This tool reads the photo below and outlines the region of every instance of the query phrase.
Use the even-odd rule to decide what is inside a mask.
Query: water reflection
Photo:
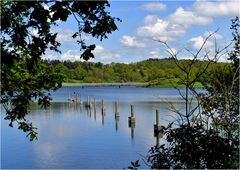
[[[131,138],[133,141],[134,137],[134,132],[136,124],[134,109],[135,109],[134,105],[130,105],[131,107],[132,108],[128,110],[130,104],[126,103],[120,103],[120,107],[118,102],[104,102],[103,100],[99,101],[95,101],[95,98],[94,101],[91,107],[86,107],[86,102],[80,103],[81,102],[77,102],[57,103],[53,103],[48,111],[48,117],[51,110],[55,115],[56,111],[54,110],[65,110],[66,112],[70,112],[70,114],[76,113],[75,114],[79,113],[79,115],[84,114],[91,119],[92,119],[92,115],[95,121],[98,121],[97,115],[97,111],[100,110],[100,113],[101,123],[103,127],[105,123],[106,112],[111,113],[113,112],[112,110],[114,109],[114,117],[113,122],[115,118],[115,131],[117,132],[119,129],[119,123],[120,117],[119,108],[121,108],[126,114],[130,110],[131,114],[128,118],[127,125],[131,130]],[[161,103],[145,102],[141,102],[139,103],[135,103],[136,107],[136,108],[140,114],[136,114],[138,118],[141,123],[145,123],[148,122],[149,118],[145,119],[147,115],[152,115],[152,119],[154,118],[154,114],[152,112],[155,108],[159,108],[159,106],[164,105]],[[166,125],[172,120],[168,119],[170,118],[174,119],[174,116],[166,114],[162,114],[164,115],[162,120],[161,121],[161,125]],[[31,106],[32,110],[32,116],[36,115],[35,111],[39,111],[42,109],[39,109],[37,105],[33,105]],[[156,115],[156,118],[152,123],[156,122],[159,131],[160,124],[158,126],[159,122],[158,120],[160,115]],[[168,110],[167,109],[167,104],[164,104],[165,108],[161,108],[165,113],[170,111]],[[144,126],[140,126],[139,128],[144,128]],[[122,116],[126,116],[124,113]],[[125,124],[124,121],[123,124]],[[69,113],[64,113],[67,114]]]
[[[36,105],[31,106],[29,118],[38,129],[39,136],[38,137],[39,140],[34,143],[29,145],[29,141],[23,141],[20,148],[17,140],[12,140],[5,128],[4,137],[5,142],[2,148],[14,148],[10,153],[7,149],[4,150],[5,160],[20,160],[14,165],[5,162],[4,167],[11,168],[17,167],[26,168],[70,168],[122,168],[128,166],[129,161],[139,159],[139,155],[136,153],[146,154],[149,148],[154,145],[160,145],[161,134],[155,135],[153,126],[156,121],[155,110],[161,107],[160,120],[161,125],[167,124],[171,114],[166,103],[152,102],[132,102],[133,110],[128,102],[112,102],[97,100],[90,108],[86,107],[84,103],[77,102],[53,103],[48,110],[44,110]],[[31,155],[31,159],[38,160],[38,164],[36,161],[20,161],[23,159],[28,159],[26,155]],[[135,118],[134,122],[128,119],[129,115]],[[24,154],[26,152],[32,154]],[[143,168],[145,168],[143,163]]]
[[[120,116],[116,116],[115,114],[115,128],[117,133],[118,129],[118,125],[119,119]]]
[[[102,124],[104,127],[104,120],[105,112],[103,112],[103,109],[101,113],[102,117]]]
[[[96,122],[96,107],[94,107],[94,119]]]
[[[134,140],[134,134],[135,124],[135,120],[134,122],[130,120],[128,122],[128,127],[131,128],[131,139]]]

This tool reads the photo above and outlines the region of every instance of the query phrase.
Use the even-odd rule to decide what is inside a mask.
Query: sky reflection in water
[[[102,87],[98,88],[94,87],[87,88],[73,87],[66,87],[61,89],[53,94],[54,103],[52,103],[51,107],[45,110],[34,104],[30,108],[31,112],[28,117],[38,129],[38,141],[30,142],[25,138],[25,134],[19,131],[15,128],[9,128],[6,121],[2,119],[1,160],[2,168],[85,168],[127,168],[130,162],[142,158],[140,155],[146,155],[148,150],[155,145],[157,140],[154,136],[153,126],[156,122],[155,117],[155,110],[159,108],[160,114],[160,125],[166,125],[177,116],[168,110],[170,101],[175,102],[175,106],[180,109],[184,109],[184,103],[179,100],[177,92],[172,89],[150,89],[130,87],[117,88],[115,87]],[[67,102],[68,96],[75,92],[81,94],[82,100],[86,101],[87,96],[96,97],[96,113],[93,109],[89,110],[83,105]],[[130,105],[134,105],[136,123],[134,128],[130,128],[128,124],[128,118],[131,112]],[[115,114],[115,101],[119,101],[119,110],[120,116],[116,122]],[[101,99],[104,99],[105,116],[101,112]],[[141,161],[142,168],[147,167]],[[165,141],[160,139],[160,143]]]

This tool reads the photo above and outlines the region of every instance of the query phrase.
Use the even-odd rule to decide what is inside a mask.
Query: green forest
[[[67,83],[114,83],[137,82],[148,82],[150,87],[180,87],[182,86],[180,82],[184,77],[183,72],[177,66],[172,58],[167,58],[163,59],[150,59],[134,63],[127,64],[121,63],[117,63],[105,64],[98,62],[97,63],[84,61],[85,62],[78,61],[70,62],[72,61],[45,60],[46,63],[51,65],[55,67],[56,69],[61,71],[64,77],[64,82]],[[208,61],[198,61],[194,63],[192,74],[194,74],[198,70],[204,68],[208,63]],[[219,68],[219,67],[223,68],[227,66],[227,63],[211,63],[208,69],[209,73],[210,72]],[[179,63],[184,65],[192,60],[180,60]],[[203,87],[199,80],[195,86],[198,87]]]

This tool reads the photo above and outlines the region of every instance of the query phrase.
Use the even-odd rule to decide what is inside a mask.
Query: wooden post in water
[[[118,128],[119,116],[115,116],[115,125],[116,133],[118,130]]]
[[[96,101],[94,97],[93,101],[93,105],[95,111],[96,109]]]
[[[90,97],[88,95],[87,103],[87,107],[91,106],[90,105]]]
[[[134,107],[135,106],[131,105],[131,117],[130,115],[129,120],[131,124],[134,123],[135,123],[134,111]]]
[[[131,128],[131,139],[134,140],[134,130],[135,126],[132,125]]]
[[[160,133],[161,129],[161,126],[159,124],[159,112],[160,111],[156,110],[156,124],[154,126],[154,132],[155,136],[159,134],[157,133]]]
[[[159,126],[159,112],[160,111],[156,110],[156,125]]]
[[[102,107],[102,126],[104,126],[104,109]],[[103,105],[103,101],[102,99],[102,103]]]
[[[129,121],[129,127],[134,126],[135,126],[135,122],[134,111],[134,107],[135,106],[131,105],[131,115],[132,116],[128,117]]]
[[[160,145],[160,140],[159,139],[160,135],[158,134],[156,137],[156,146],[159,147]]]
[[[130,129],[131,127],[131,139],[134,140],[134,134],[135,122],[134,111],[134,107],[135,106],[131,105],[131,115],[132,116],[128,117],[128,125]]]
[[[94,120],[96,120],[96,102],[94,97]]]
[[[159,147],[160,145],[160,138],[164,137],[163,136],[163,135],[161,131],[162,127],[160,126],[159,117],[159,112],[160,111],[156,110],[156,124],[154,124],[154,137],[156,137],[156,146]]]
[[[119,117],[120,115],[119,116],[118,106],[118,102],[115,102],[115,117]]]
[[[131,105],[131,117],[134,117],[134,107],[135,106]]]
[[[89,108],[89,96],[87,96],[87,100],[85,104],[85,107],[88,108]]]
[[[104,103],[103,98],[101,103],[102,107],[101,105],[101,112],[103,116],[105,114],[104,109]]]

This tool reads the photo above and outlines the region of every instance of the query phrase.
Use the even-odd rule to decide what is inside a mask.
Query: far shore
[[[154,85],[150,84],[147,82],[134,82],[118,83],[81,83],[75,82],[77,83],[62,83],[63,88],[64,87],[71,86],[89,87],[93,87],[110,86],[133,86],[140,87],[157,88],[184,88],[186,87],[182,85],[174,84],[164,83],[160,85]],[[203,86],[199,83],[195,85],[195,88],[203,88]]]
[[[97,86],[147,86],[150,84],[146,82],[127,82],[125,83],[63,83],[62,86],[94,86],[92,87]]]

